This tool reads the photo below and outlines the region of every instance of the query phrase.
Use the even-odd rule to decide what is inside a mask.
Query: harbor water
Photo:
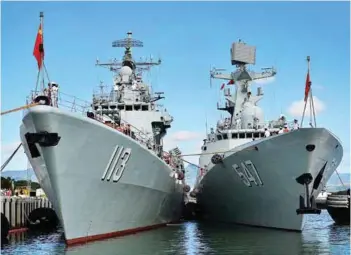
[[[169,226],[155,230],[122,237],[115,238],[66,248],[63,237],[62,231],[46,234],[23,233],[9,236],[7,243],[2,243],[1,254],[22,255],[56,255],[60,254],[89,255],[140,255],[173,254],[177,255],[234,254],[267,254],[271,255],[323,254],[350,254],[350,226],[336,226],[324,209],[321,215],[308,215],[304,231],[301,233],[225,224],[211,224],[200,222],[186,222]]]

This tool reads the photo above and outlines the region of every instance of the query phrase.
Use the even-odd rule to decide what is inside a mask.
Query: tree
[[[11,178],[9,177],[7,178],[1,177],[1,188],[4,189],[11,189]]]

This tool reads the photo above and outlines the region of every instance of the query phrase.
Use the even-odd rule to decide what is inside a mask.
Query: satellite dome
[[[129,76],[131,75],[133,71],[132,70],[129,66],[123,66],[120,70],[120,75],[123,76]]]

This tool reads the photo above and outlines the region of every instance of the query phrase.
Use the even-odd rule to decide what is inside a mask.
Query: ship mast
[[[239,42],[233,44],[231,50],[231,64],[236,66],[236,70],[228,75],[221,72],[222,69],[213,68],[210,72],[210,79],[219,79],[229,81],[227,85],[231,84],[235,86],[235,94],[231,96],[230,91],[226,90],[223,92],[226,100],[226,105],[223,107],[217,105],[217,109],[229,112],[231,116],[231,125],[233,122],[233,116],[239,116],[242,109],[242,106],[245,101],[245,98],[250,97],[250,100],[256,104],[259,100],[263,98],[263,95],[261,87],[258,88],[256,96],[252,95],[250,89],[251,82],[253,81],[270,78],[276,75],[276,71],[274,67],[268,68],[262,68],[262,72],[256,72],[247,70],[247,64],[255,64],[256,60],[256,47],[247,45],[239,39]]]
[[[127,38],[118,40],[112,42],[112,47],[124,47],[125,49],[124,55],[122,61],[117,60],[116,58],[109,62],[105,63],[100,63],[99,60],[96,60],[96,66],[100,66],[109,68],[110,70],[115,72],[119,70],[123,66],[129,66],[133,70],[134,74],[138,73],[142,73],[143,70],[150,70],[150,67],[162,64],[161,63],[161,58],[154,62],[150,57],[150,60],[141,61],[137,62],[133,60],[131,48],[136,47],[143,47],[143,42],[132,38],[132,32],[129,31],[127,34]]]

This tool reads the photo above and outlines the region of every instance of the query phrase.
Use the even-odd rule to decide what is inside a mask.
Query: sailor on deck
[[[299,125],[297,119],[294,119],[293,130],[295,130],[299,129]]]
[[[284,126],[283,132],[285,133],[289,132],[288,126],[286,123]]]
[[[279,129],[278,134],[283,134],[284,132],[282,127],[280,127],[280,131]]]
[[[264,136],[267,137],[271,136],[271,135],[270,131],[266,128],[265,129]]]
[[[58,107],[58,84],[54,82],[52,82],[50,84],[51,86],[51,90],[50,95],[51,93],[51,98],[52,106],[54,107]]]

